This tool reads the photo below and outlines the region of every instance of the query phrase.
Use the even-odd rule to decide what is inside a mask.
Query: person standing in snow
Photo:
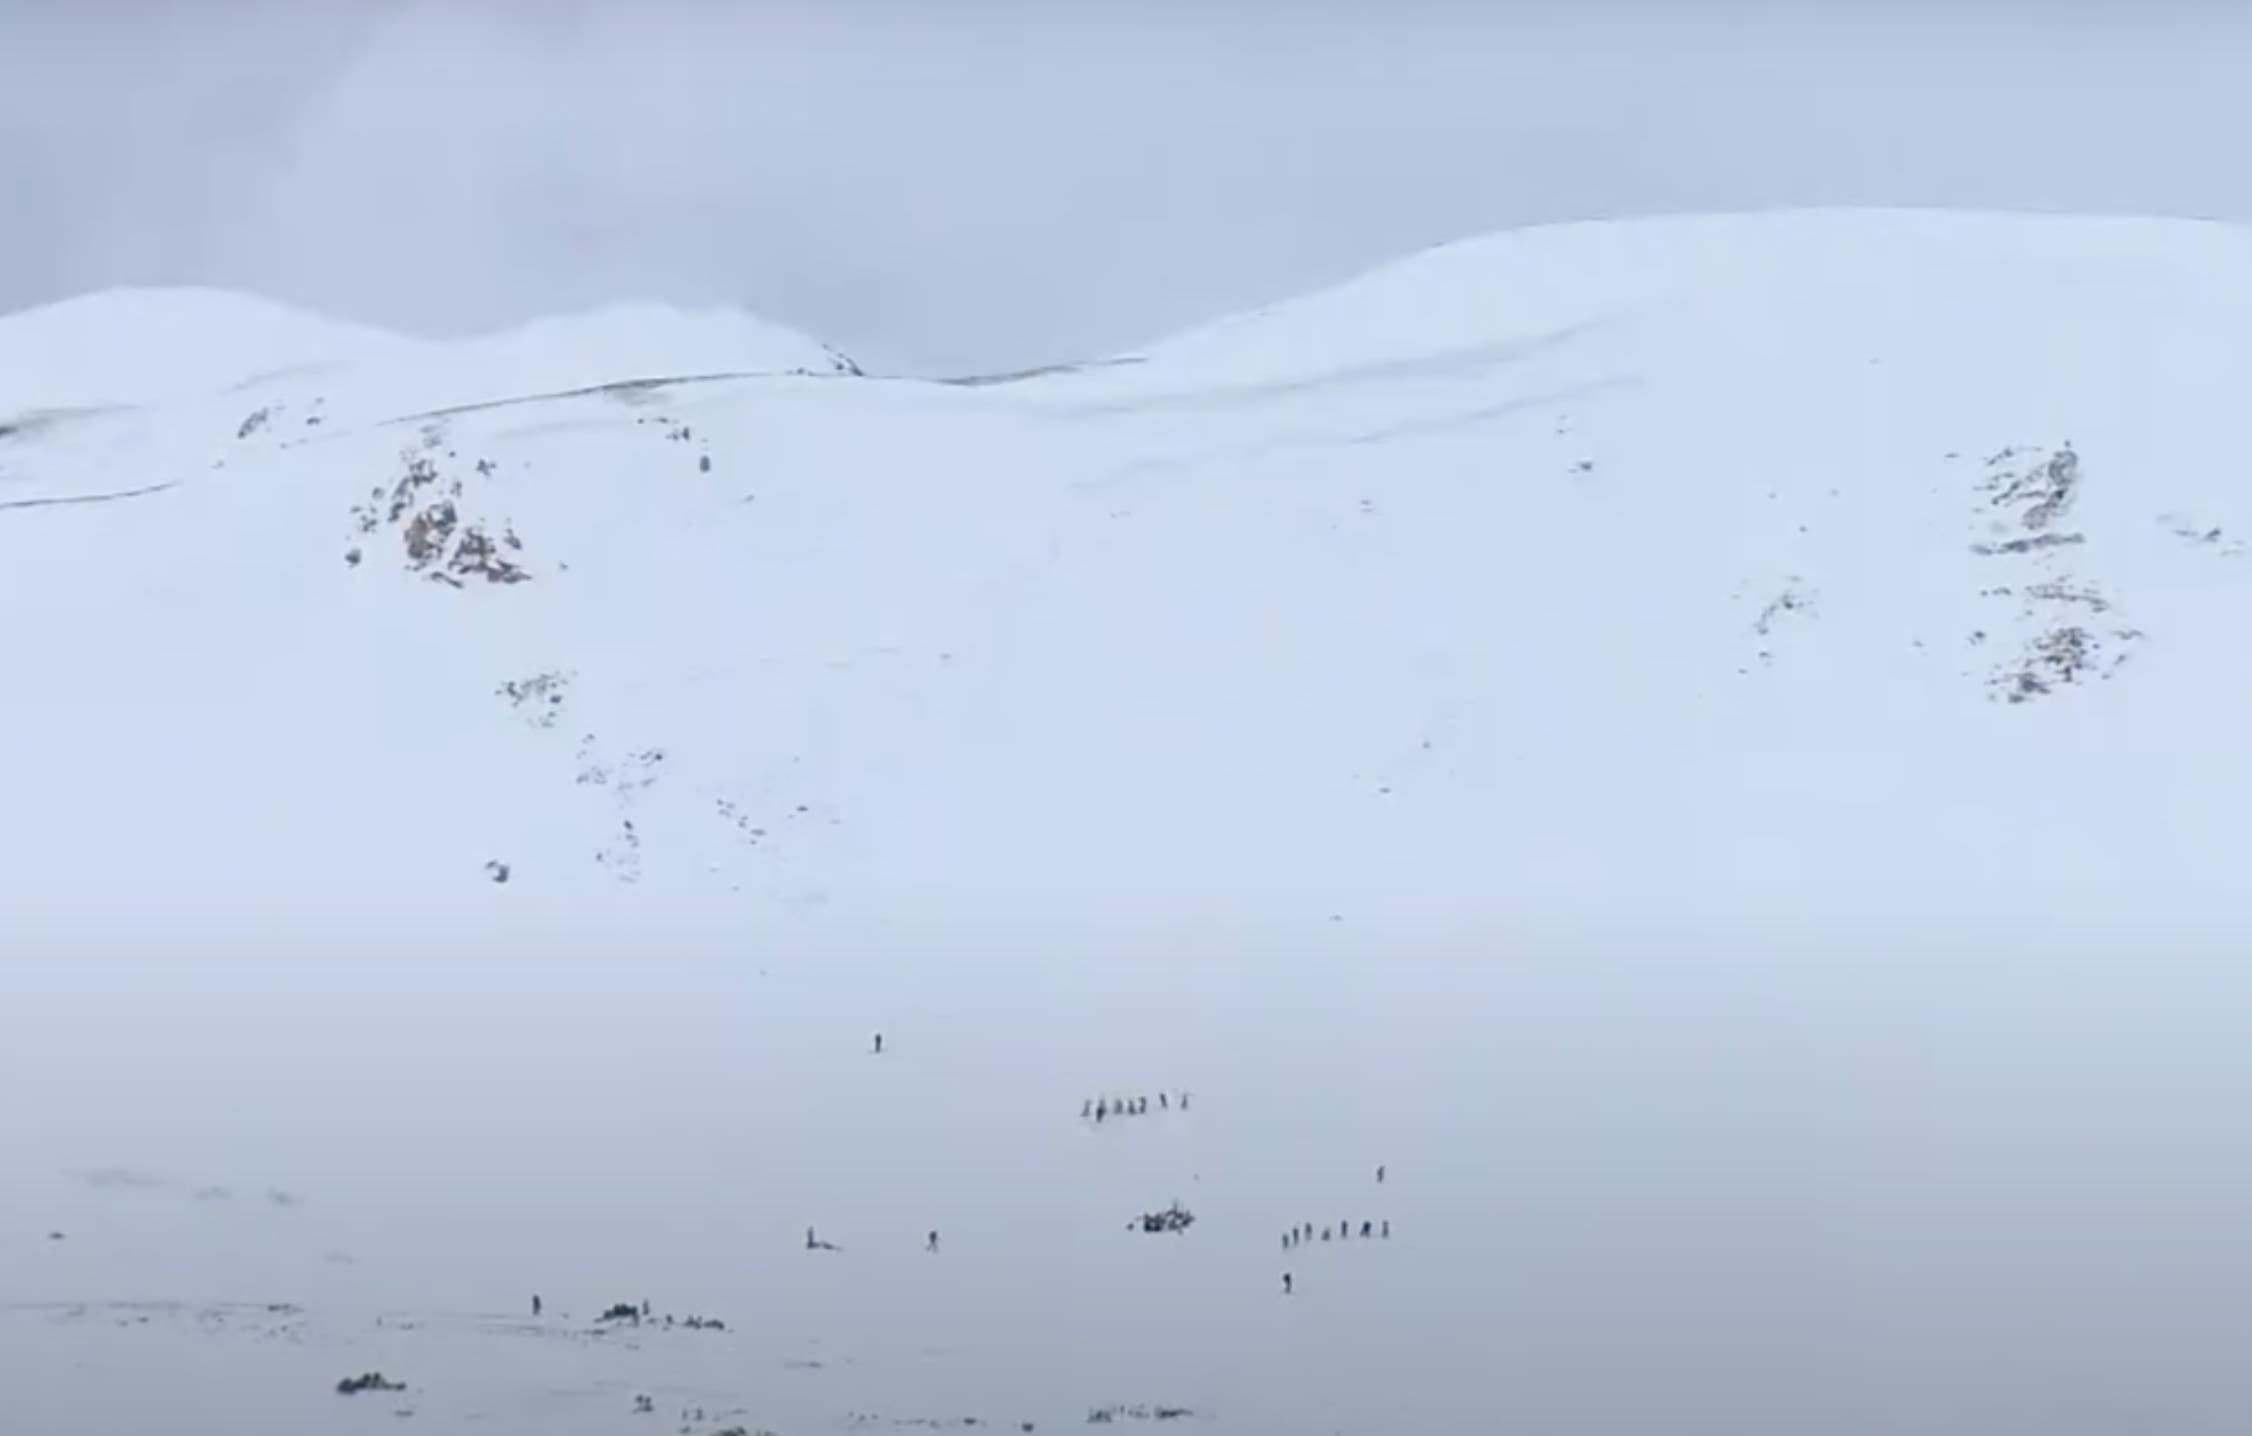
[[[1285,1271],[1282,1278],[1283,1284],[1283,1293],[1287,1296],[1293,1294],[1294,1284],[1292,1274]]]
[[[883,1051],[883,1036],[880,1032],[874,1033],[872,1051],[876,1055],[881,1055]]]
[[[938,1253],[940,1248],[940,1239],[938,1231],[934,1229],[927,1234],[926,1251],[933,1254]]]

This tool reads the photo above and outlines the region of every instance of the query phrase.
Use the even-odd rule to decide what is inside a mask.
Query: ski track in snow
[[[0,1193],[0,1370],[21,1430],[215,1429],[758,1433],[1160,1424],[1231,1433],[2006,1431],[2247,1429],[2236,1328],[2119,1298],[2130,1268],[2216,1302],[2252,1275],[2231,1223],[2252,1194],[2184,1116],[2207,1109],[2249,984],[2236,963],[2159,960],[2241,952],[2237,650],[2252,618],[2235,413],[2252,352],[2252,244],[2221,226],[1867,213],[1568,226],[1450,247],[1123,360],[928,383],[868,378],[814,342],[737,317],[627,308],[452,346],[415,345],[218,294],[121,293],[0,320],[0,576],[12,620],[0,738],[18,758],[0,867],[0,1113],[15,1178]],[[1089,1122],[1084,1101],[1189,1090],[1196,1106]],[[1284,1230],[1375,1221],[1394,1235],[1286,1244]],[[1120,1230],[1177,1200],[1197,1216],[1180,1234]],[[377,1370],[406,1387],[340,1397],[338,1379]],[[1965,1332],[2010,1346],[2011,1361],[1968,1362]],[[648,1300],[657,1320],[599,1323],[603,1307]]]

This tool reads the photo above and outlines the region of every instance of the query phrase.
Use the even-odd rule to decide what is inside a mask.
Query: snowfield
[[[411,1409],[416,1431],[772,1433],[1158,1423],[1223,1433],[2242,1433],[2252,1174],[2226,1137],[2247,1093],[2244,846],[2252,498],[2239,419],[2252,366],[2252,230],[2161,221],[1825,212],[1553,227],[1458,244],[1107,364],[951,383],[864,376],[819,342],[738,316],[628,307],[456,345],[394,339],[228,294],[125,291],[0,319],[0,741],[12,758],[0,847],[0,1363],[11,1430],[354,1430]],[[1093,1124],[1083,1100],[1187,1090],[1196,1105]],[[1124,1230],[1177,1198],[1198,1218],[1180,1235]],[[1284,1247],[1285,1228],[1344,1222],[1352,1240]],[[378,1369],[408,1389],[340,1397],[337,1379]],[[656,1320],[622,1327],[595,1314],[648,1299]]]

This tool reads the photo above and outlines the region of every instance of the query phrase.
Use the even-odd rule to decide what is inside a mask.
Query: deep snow
[[[1,1367],[24,1429],[305,1431],[361,1369],[404,1377],[418,1429],[613,1431],[645,1390],[669,1426],[817,1431],[904,1420],[1073,1423],[1110,1402],[1183,1405],[1218,1432],[2241,1432],[2251,1179],[2223,1135],[2243,1097],[2241,649],[2252,611],[2236,413],[2252,353],[2252,237],[2232,227],[2137,221],[1822,212],[1561,227],[1460,244],[1108,365],[969,386],[849,377],[818,343],[736,317],[625,309],[453,347],[410,344],[228,296],[124,293],[0,320],[0,540],[11,774],[0,856],[0,1113],[16,1178],[0,1186]],[[574,1336],[603,1305],[643,1297],[731,1332]],[[1084,1096],[1193,1090],[1196,1108],[1086,1129]],[[1278,1251],[1286,1225],[1390,1217],[1392,1241]],[[1180,1197],[1200,1220],[1180,1238],[1124,1234],[1127,1217]],[[338,1427],[388,1420],[389,1398],[356,1397]]]

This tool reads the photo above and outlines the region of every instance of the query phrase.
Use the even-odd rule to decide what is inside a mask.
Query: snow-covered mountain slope
[[[2242,1106],[2242,961],[2244,927],[2231,848],[2252,779],[2237,758],[2252,574],[2235,402],[2252,360],[2252,246],[2218,226],[1898,214],[1812,214],[1550,229],[1456,246],[1111,364],[950,385],[862,379],[748,321],[614,314],[465,346],[339,340],[317,321],[228,323],[226,298],[107,300],[0,323],[12,376],[51,352],[118,357],[0,393],[0,743],[11,761],[0,833],[0,1344],[10,1430],[304,1432],[353,1412],[412,1410],[417,1431],[605,1434],[647,1407],[682,1432],[1055,1429],[1187,1409],[1213,1434],[2243,1432],[2247,1179],[2222,1131]],[[596,1324],[618,1300],[726,1318],[725,1333]],[[1089,1097],[1195,1092],[1127,1122],[1078,1118]],[[152,340],[182,304],[203,306],[192,364]],[[1288,1230],[1374,1220],[1397,1235],[1294,1245]],[[1176,1198],[1199,1217],[1181,1237],[1121,1231]],[[409,1389],[340,1399],[335,1380],[373,1369]]]
[[[140,442],[104,444],[95,418],[33,421],[0,440],[0,503],[133,492],[114,501],[0,509],[12,697],[0,719],[10,751],[38,755],[11,798],[10,922],[310,920],[477,923],[605,912],[732,933],[874,923],[1207,923],[1268,936],[1360,924],[1377,940],[1432,940],[1604,913],[1862,915],[2022,921],[2097,890],[2185,913],[2228,882],[2246,783],[2232,759],[2252,577],[2235,404],[2252,352],[2252,241],[2235,228],[2155,222],[1828,213],[1567,227],[1462,244],[1156,349],[1137,363],[982,387],[703,375],[733,366],[728,335],[630,322],[410,353],[379,344],[318,371],[127,412]],[[54,312],[0,324],[10,356],[49,341]],[[95,306],[123,363],[137,348],[131,304]],[[802,349],[739,367],[829,367]]]

